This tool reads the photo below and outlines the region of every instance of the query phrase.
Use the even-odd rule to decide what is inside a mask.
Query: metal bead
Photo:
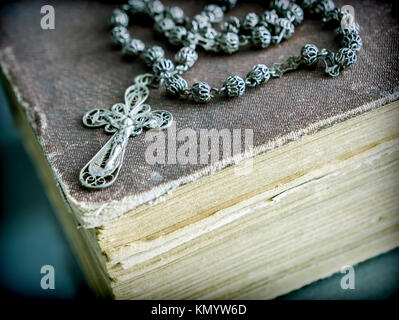
[[[342,41],[343,38],[348,35],[352,33],[359,33],[359,28],[358,24],[355,24],[351,27],[353,28],[347,28],[343,29],[339,28],[336,30],[337,37],[339,41]]]
[[[169,73],[173,71],[175,67],[173,63],[170,59],[162,58],[155,61],[152,68],[155,74],[162,77],[164,75]]]
[[[231,54],[237,51],[238,51],[240,42],[238,34],[230,32],[226,33],[222,33],[218,39],[220,47],[224,52]]]
[[[110,26],[114,27],[118,26],[127,27],[129,23],[129,18],[127,14],[122,10],[120,9],[115,9],[109,19],[109,22]]]
[[[342,69],[344,70],[352,65],[357,61],[357,57],[355,51],[349,48],[341,48],[335,56],[335,60],[337,64],[339,64]]]
[[[205,29],[203,33],[202,34],[206,39],[213,40],[217,38],[215,37],[217,37],[219,33],[213,28],[210,27],[210,28]]]
[[[204,9],[204,11],[208,17],[210,22],[213,23],[218,23],[223,20],[224,13],[221,7],[217,5],[213,4],[208,4]]]
[[[302,23],[304,19],[304,13],[302,8],[298,5],[294,3],[291,3],[289,9],[288,14],[288,18],[291,19],[292,22],[297,25]]]
[[[176,26],[169,31],[168,39],[171,44],[176,45],[180,45],[186,36],[187,34],[187,30],[185,27],[181,26]]]
[[[230,97],[238,97],[242,95],[245,91],[245,83],[243,79],[238,76],[229,76],[226,81],[225,80],[224,86],[226,89],[227,95]]]
[[[310,66],[314,64],[318,59],[318,55],[319,51],[317,47],[315,45],[311,44],[307,44],[302,48],[301,53],[301,57],[302,61],[305,65]]]
[[[169,94],[176,95],[180,95],[184,94],[188,87],[186,80],[179,75],[177,74],[176,74],[166,79],[165,80],[163,84],[166,90]]]
[[[144,52],[142,57],[147,66],[151,67],[154,63],[156,61],[164,57],[164,50],[159,46],[151,46]]]
[[[161,1],[157,0],[147,1],[146,4],[147,6],[146,11],[149,15],[153,17],[161,14],[164,12],[165,8]]]
[[[260,84],[270,79],[270,72],[267,66],[263,64],[258,64],[253,67],[248,73],[246,77],[246,84],[252,87]]]
[[[167,13],[169,17],[175,21],[177,23],[182,23],[184,20],[184,12],[180,7],[176,6],[173,6],[169,8]]]
[[[283,38],[286,39],[290,38],[295,32],[295,28],[294,25],[289,19],[285,18],[279,18],[277,22],[276,32],[279,33],[283,31],[284,30]]]
[[[197,33],[191,32],[193,31],[188,31],[186,35],[186,36],[183,37],[182,44],[184,46],[189,46],[193,48],[195,48],[198,42],[198,38],[196,34]]]
[[[184,65],[188,68],[190,68],[194,65],[198,58],[198,56],[197,52],[193,49],[189,47],[183,47],[177,52],[175,56],[175,60],[176,64]]]
[[[209,84],[205,82],[197,82],[192,85],[191,92],[194,101],[198,103],[205,103],[211,100],[212,96],[211,95],[211,88]]]
[[[352,30],[349,31],[351,32],[347,32],[343,37],[341,43],[342,47],[346,47],[351,49],[354,51],[358,51],[361,49],[362,45],[362,40],[358,33],[356,31]]]
[[[130,7],[130,13],[133,15],[139,13],[144,13],[146,10],[146,1],[144,0],[129,0],[128,3],[128,4]]]
[[[240,29],[241,24],[239,18],[234,16],[230,16],[227,20],[228,21],[223,22],[222,26],[221,27],[222,32],[229,32],[238,33]]]
[[[261,48],[265,48],[269,46],[271,42],[271,34],[269,30],[266,27],[262,26],[258,26],[253,29],[252,34],[252,41],[254,45]]]
[[[113,44],[117,46],[121,46],[125,44],[130,38],[130,35],[128,31],[125,27],[119,26],[115,27],[114,27],[111,32],[111,40]]]
[[[163,18],[159,20],[155,23],[154,27],[156,31],[162,34],[164,34],[168,31],[175,27],[175,23],[174,22],[171,18],[167,17],[163,17]]]
[[[193,19],[193,23],[196,24],[196,29],[201,30],[201,29],[205,29],[209,27],[211,27],[211,25],[209,17],[203,11],[203,13],[195,15]]]
[[[124,44],[122,49],[122,53],[127,56],[136,56],[140,54],[144,51],[145,47],[145,45],[141,40],[137,39],[131,39]]]
[[[325,16],[327,12],[328,12],[334,9],[335,7],[334,1],[332,0],[318,0],[314,2],[309,9],[309,13],[318,16]]]
[[[259,20],[257,13],[251,12],[244,17],[241,23],[243,29],[246,30],[250,30],[256,26],[258,24]]]
[[[288,10],[290,5],[290,1],[288,0],[272,0],[270,6],[273,9],[275,9],[280,12],[284,12]]]
[[[214,0],[213,3],[217,4],[223,8],[225,10],[230,10],[236,6],[237,0]]]
[[[264,23],[267,25],[276,25],[279,18],[279,17],[276,11],[274,10],[270,10],[272,11],[266,11],[262,13],[260,21],[262,22],[260,23]]]

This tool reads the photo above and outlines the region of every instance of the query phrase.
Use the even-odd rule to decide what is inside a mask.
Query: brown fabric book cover
[[[104,190],[87,190],[79,184],[79,171],[110,138],[102,129],[87,129],[82,122],[82,115],[94,107],[109,109],[114,104],[123,100],[123,93],[137,75],[148,71],[141,61],[125,61],[119,52],[112,49],[106,20],[116,4],[96,1],[55,1],[55,30],[42,30],[40,25],[42,1],[14,1],[2,6],[0,13],[0,53],[2,70],[12,86],[67,200],[77,211],[96,210],[106,203],[122,203],[129,209],[157,198],[180,185],[192,181],[232,163],[233,158],[217,163],[177,165],[159,164],[149,165],[143,156],[148,145],[144,134],[130,139],[120,174],[115,184]],[[380,106],[397,99],[399,82],[399,23],[392,13],[392,4],[382,1],[337,1],[337,6],[348,4],[355,8],[355,17],[359,24],[363,45],[356,64],[336,78],[326,77],[322,64],[311,70],[302,69],[272,80],[236,99],[218,99],[205,106],[168,97],[163,90],[151,91],[148,103],[155,109],[166,109],[173,114],[177,130],[191,128],[197,131],[201,129],[253,129],[254,148],[247,156],[253,156],[279,146],[307,134]],[[244,76],[253,65],[263,63],[269,66],[299,52],[305,43],[314,43],[320,48],[338,49],[333,31],[322,29],[320,21],[309,20],[297,28],[294,36],[281,44],[264,50],[243,50],[231,56],[200,51],[198,63],[184,75],[189,84],[197,81],[204,81],[219,87],[230,74]],[[165,44],[154,33],[151,26],[134,25],[130,27],[133,36],[143,39],[146,44]],[[250,11],[261,12],[266,8],[255,2],[244,2],[228,14],[241,16]],[[200,11],[204,4],[202,1],[180,1],[180,5],[188,17]],[[167,46],[167,57],[173,57],[173,48]],[[103,211],[103,218],[107,220],[107,212]],[[118,215],[124,214],[124,210],[119,210]],[[174,1],[165,1],[170,6]]]

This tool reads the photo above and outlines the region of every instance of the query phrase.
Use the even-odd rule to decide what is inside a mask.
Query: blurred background
[[[70,246],[47,199],[42,185],[34,167],[23,146],[20,136],[14,126],[4,85],[0,81],[0,141],[1,203],[0,246],[0,285],[2,294],[8,297],[65,299],[81,299],[94,298],[92,294]],[[387,299],[397,297],[399,290],[399,248],[355,266],[355,290],[343,290],[340,285],[341,280],[344,274],[339,273],[278,298],[279,299]],[[40,285],[42,275],[40,271],[43,265],[52,265],[55,270],[55,290],[43,290]],[[23,200],[19,197],[23,194]]]

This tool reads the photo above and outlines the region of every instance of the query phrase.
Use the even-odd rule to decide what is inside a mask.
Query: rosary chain
[[[325,66],[325,73],[335,77],[357,61],[357,54],[363,45],[359,33],[359,27],[351,14],[335,6],[333,0],[302,0],[297,3],[289,0],[271,0],[270,8],[259,15],[252,11],[242,18],[231,16],[222,22],[225,12],[234,7],[237,0],[213,0],[214,4],[207,4],[200,14],[195,15],[191,21],[185,16],[183,10],[177,6],[167,8],[158,0],[129,0],[128,3],[113,11],[109,21],[112,27],[111,38],[114,45],[120,47],[125,55],[133,57],[140,56],[152,70],[152,74],[146,74],[143,80],[148,86],[163,86],[169,94],[200,103],[208,102],[216,96],[225,95],[229,97],[240,97],[248,87],[254,87],[266,82],[271,78],[278,78],[287,72],[297,69],[301,66],[309,67],[321,60]],[[193,67],[198,58],[197,47],[202,47],[205,51],[221,52],[232,54],[238,51],[241,47],[249,45],[263,49],[289,39],[295,33],[295,27],[303,22],[305,15],[321,19],[325,27],[335,30],[341,48],[336,53],[327,49],[319,49],[313,44],[304,45],[299,55],[289,57],[285,61],[273,64],[270,68],[263,64],[255,65],[248,73],[244,79],[236,75],[228,77],[220,88],[211,87],[207,82],[195,82],[190,89],[182,74]],[[170,44],[181,47],[176,54],[173,61],[166,58],[162,47],[156,45],[145,49],[145,44],[139,39],[131,38],[127,28],[131,19],[140,15],[149,16],[153,21],[155,31],[167,39]],[[214,25],[220,23],[220,31],[215,30]]]

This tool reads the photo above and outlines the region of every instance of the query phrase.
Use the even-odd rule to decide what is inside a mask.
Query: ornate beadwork
[[[127,27],[129,23],[129,18],[125,11],[124,11],[120,9],[115,9],[109,19],[109,24],[113,27],[119,26],[123,27]]]
[[[279,18],[279,17],[276,11],[274,10],[268,10],[264,12],[263,12],[261,16],[261,22],[263,22],[267,25],[266,26],[270,24],[271,25],[276,25]]]
[[[221,27],[221,31],[225,33],[228,32],[238,33],[240,29],[241,26],[240,19],[234,16],[230,16],[227,21],[224,22]]]
[[[165,8],[161,1],[157,0],[153,0],[151,1],[147,1],[146,4],[146,11],[150,16],[154,16],[162,14],[164,12]]]
[[[238,97],[242,95],[245,91],[245,83],[243,79],[238,76],[229,76],[225,82],[223,86],[226,88],[227,95],[230,97]]]
[[[236,33],[228,32],[223,34],[218,38],[219,45],[221,49],[222,50],[227,53],[230,54],[234,53],[234,52],[238,51],[240,42],[239,37]]]
[[[296,25],[300,24],[303,22],[304,18],[304,13],[302,8],[298,5],[294,3],[291,3],[288,9],[287,14],[287,18],[291,21]]]
[[[111,39],[113,44],[121,47],[126,42],[130,39],[130,35],[128,31],[125,27],[119,26],[115,27],[114,27],[111,32]]]
[[[266,82],[271,78],[279,78],[287,72],[298,69],[301,65],[312,66],[319,60],[324,61],[326,74],[334,77],[357,61],[357,52],[362,48],[362,41],[359,35],[359,27],[353,16],[339,8],[335,8],[332,0],[302,0],[297,4],[288,0],[272,0],[268,10],[264,11],[260,16],[252,12],[240,19],[232,15],[222,23],[224,12],[235,6],[237,0],[213,0],[214,4],[209,4],[190,21],[179,6],[167,8],[158,0],[129,0],[128,4],[122,5],[119,9],[115,9],[109,19],[112,43],[121,48],[124,55],[131,56],[140,56],[151,70],[152,74],[144,74],[135,78],[135,83],[125,91],[125,103],[116,103],[110,110],[98,109],[87,112],[83,119],[85,125],[91,127],[105,126],[105,131],[115,134],[107,143],[80,172],[80,183],[89,188],[101,188],[109,186],[115,181],[120,169],[124,153],[129,137],[140,134],[144,128],[163,129],[170,125],[172,117],[168,111],[154,111],[144,102],[148,96],[150,86],[163,86],[169,94],[182,98],[192,98],[195,102],[202,103],[209,102],[214,96],[225,94],[230,97],[239,97],[244,93],[246,87],[254,87]],[[318,50],[316,46],[307,43],[301,50],[300,55],[288,57],[280,63],[275,63],[269,68],[263,64],[255,65],[247,74],[244,80],[238,76],[229,76],[221,88],[211,87],[207,82],[195,82],[189,90],[188,85],[181,75],[196,63],[198,56],[196,48],[201,46],[204,50],[232,54],[244,46],[251,44],[260,48],[267,48],[271,43],[276,44],[294,35],[295,27],[303,21],[305,10],[307,14],[312,14],[323,20],[323,24],[329,27],[337,28],[337,37],[342,48],[336,53],[326,49]],[[130,17],[136,15],[147,15],[154,24],[154,29],[165,37],[171,45],[181,46],[175,56],[175,64],[166,57],[161,46],[152,46],[146,49],[144,43],[138,39],[131,39],[127,28]],[[217,31],[213,24],[221,22],[221,31]]]
[[[122,53],[127,56],[137,56],[143,52],[145,48],[145,45],[141,40],[137,39],[132,39],[124,43],[122,50]]]
[[[349,67],[354,64],[357,60],[356,52],[349,48],[341,48],[335,56],[335,60],[340,66],[343,70],[347,69]]]
[[[176,73],[175,75],[165,79],[163,84],[167,92],[172,95],[176,95],[181,96],[187,92],[188,86],[186,80]]]
[[[232,55],[241,47],[250,43],[259,48],[265,48],[272,44],[277,44],[293,35],[295,31],[295,26],[303,21],[305,9],[309,13],[320,17],[325,25],[331,27],[342,26],[336,30],[342,48],[347,48],[356,53],[361,49],[362,41],[358,33],[358,25],[350,14],[335,7],[332,0],[302,0],[297,4],[288,0],[272,0],[268,9],[260,15],[250,12],[241,19],[232,15],[221,24],[221,33],[211,26],[223,20],[224,12],[236,4],[235,0],[219,0],[205,6],[202,12],[194,16],[191,22],[185,17],[182,9],[178,6],[167,8],[158,0],[129,0],[129,4],[113,11],[110,22],[114,27],[112,34],[113,43],[121,47],[124,54],[130,56],[135,56],[141,53],[144,60],[154,73],[154,86],[160,82],[174,94],[180,92],[183,97],[187,96],[184,78],[175,78],[171,76],[182,74],[195,64],[198,57],[196,47],[199,46],[208,51],[221,51]],[[315,45],[307,45],[302,48],[300,55],[291,57],[280,63],[275,63],[268,72],[268,76],[279,77],[289,71],[297,69],[301,65],[309,66],[315,64],[320,58],[326,65],[326,73],[331,76],[336,76],[343,70],[356,61],[356,56],[349,51],[342,50],[336,54],[324,48],[320,53]],[[129,18],[126,13],[135,14],[148,14],[154,21],[154,29],[166,36],[170,43],[177,46],[184,46],[175,55],[176,66],[168,59],[164,59],[164,50],[157,45],[144,50],[144,44],[137,39],[131,39],[126,28]],[[248,72],[245,83],[249,85],[260,82],[256,76],[260,69],[255,69]],[[227,91],[225,87],[219,89],[211,88],[206,100],[214,95]]]
[[[175,23],[182,23],[184,20],[184,11],[179,7],[177,6],[173,6],[168,9],[167,14],[169,17],[175,21]]]
[[[251,30],[258,24],[259,20],[258,16],[256,13],[250,12],[244,18],[241,23],[242,28],[245,30]]]
[[[185,65],[186,69],[190,68],[194,65],[198,58],[198,55],[196,51],[190,47],[183,47],[177,52],[175,56],[175,60],[176,64],[181,65]]]
[[[101,109],[94,109],[86,113],[83,118],[83,123],[89,127],[98,127],[105,126],[105,131],[114,134],[111,138],[100,150],[82,169],[79,176],[81,184],[86,187],[95,189],[108,187],[114,183],[119,173],[123,160],[125,149],[128,143],[129,137],[140,135],[144,128],[161,130],[166,128],[171,124],[173,117],[168,111],[161,110],[157,111],[152,111],[149,105],[144,103],[148,96],[149,92],[147,87],[140,84],[140,80],[136,77],[136,83],[130,87],[125,92],[125,102],[116,104],[112,106],[111,110]]]
[[[272,37],[270,31],[264,26],[260,25],[260,26],[255,27],[252,32],[252,41],[254,45],[261,48],[265,48],[269,46],[271,42]]]
[[[295,26],[303,21],[305,9],[308,13],[321,17],[325,26],[342,27],[337,29],[338,38],[342,47],[352,51],[341,49],[337,54],[325,49],[319,52],[315,45],[307,45],[303,47],[299,56],[290,57],[280,63],[275,63],[268,72],[268,76],[279,77],[288,71],[297,69],[301,65],[311,66],[321,59],[326,65],[326,73],[334,77],[356,61],[356,54],[362,46],[362,42],[358,32],[358,25],[350,14],[335,7],[332,0],[302,0],[297,4],[288,0],[272,0],[268,9],[259,16],[251,11],[240,20],[237,16],[231,16],[221,24],[221,33],[211,26],[215,23],[221,22],[225,11],[235,6],[236,0],[215,0],[213,4],[206,5],[201,13],[195,15],[191,23],[184,15],[183,10],[178,6],[167,8],[158,0],[129,0],[129,4],[113,11],[110,22],[114,27],[112,34],[113,43],[121,47],[124,54],[130,56],[135,56],[141,54],[145,62],[154,71],[153,82],[154,86],[160,82],[174,94],[180,92],[182,96],[187,97],[187,91],[184,79],[172,76],[182,74],[195,64],[198,57],[196,50],[197,45],[208,51],[220,51],[230,54],[238,51],[240,47],[251,43],[258,48],[267,48],[271,43],[277,44],[293,35],[295,31]],[[137,39],[131,39],[126,28],[129,18],[127,13],[133,14],[148,14],[153,20],[155,29],[166,36],[170,43],[177,46],[184,46],[175,55],[175,68],[169,59],[165,59],[163,49],[157,45],[144,50],[144,44]],[[250,71],[247,75],[245,82],[249,86],[260,81],[259,74],[262,69],[257,68]],[[210,89],[206,100],[216,94],[229,91],[224,87],[220,89],[214,88]]]
[[[302,48],[301,53],[302,62],[306,65],[309,66],[314,64],[318,59],[318,55],[319,51],[317,47],[315,45],[311,44],[307,44]]]
[[[264,82],[268,81],[270,78],[270,74],[269,70],[267,66],[263,64],[258,64],[253,67],[248,73],[245,80],[246,85],[252,87],[262,84]]]
[[[289,11],[288,10],[290,6],[290,1],[288,0],[275,0],[271,1],[270,7],[277,10],[278,11],[283,13],[287,11]]]
[[[168,39],[170,43],[174,45],[178,45],[182,43],[183,39],[185,38],[187,34],[187,30],[185,27],[181,26],[176,26],[169,31]]]
[[[211,95],[211,88],[208,83],[204,82],[197,82],[192,85],[191,90],[191,94],[194,101],[200,103],[205,103],[211,100],[212,96]]]
[[[335,7],[333,0],[317,0],[319,1],[315,1],[310,11],[311,13],[319,16],[323,16],[328,12],[334,9]]]
[[[280,43],[283,39],[287,39],[291,37],[294,34],[295,30],[294,24],[288,19],[286,18],[279,18],[277,21],[275,30],[276,30],[277,35],[272,38],[273,42],[276,43]]]
[[[169,74],[173,71],[175,67],[173,63],[170,59],[162,58],[160,58],[154,62],[153,67],[152,67],[154,72],[156,76],[160,76],[161,78]]]
[[[158,33],[163,34],[175,27],[175,23],[171,18],[167,17],[163,17],[154,24],[154,28]]]
[[[146,11],[146,1],[142,0],[130,0],[128,1],[129,13],[132,15],[143,13]]]
[[[218,23],[223,20],[224,13],[221,7],[217,5],[213,4],[208,4],[204,9],[205,14],[209,17],[208,18],[211,23]]]
[[[358,51],[361,49],[362,45],[362,40],[358,33],[354,30],[348,30],[348,32],[344,35],[343,36],[341,42],[342,47],[346,47],[351,49],[354,51]]]
[[[147,49],[144,52],[142,57],[147,66],[152,67],[155,61],[164,57],[164,50],[159,46],[152,46]]]

